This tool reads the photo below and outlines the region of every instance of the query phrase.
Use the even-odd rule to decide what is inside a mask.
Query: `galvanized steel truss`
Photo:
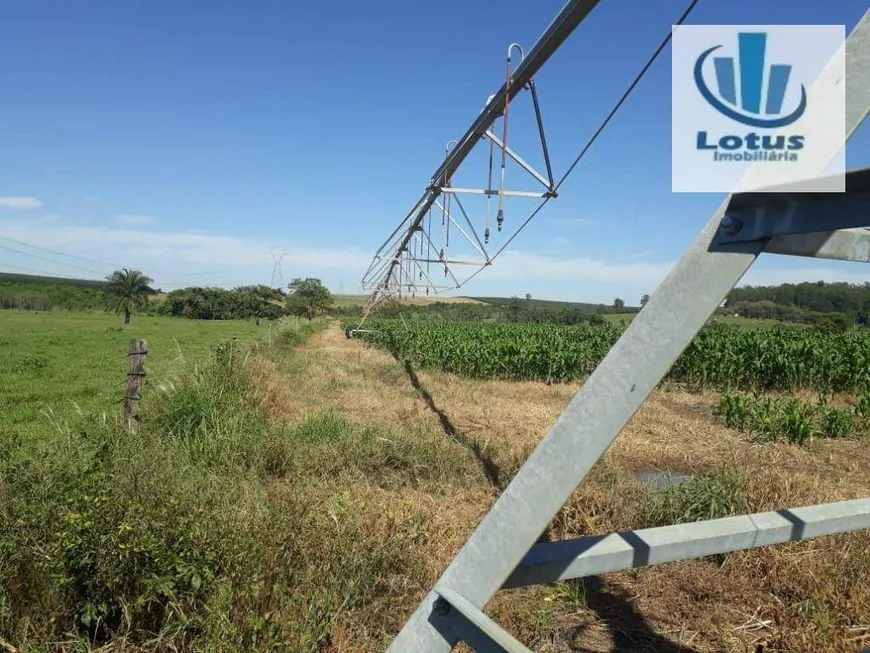
[[[870,527],[870,498],[560,542],[535,544],[549,523],[723,300],[762,252],[864,262],[870,262],[870,236],[864,227],[870,226],[870,169],[847,174],[845,193],[801,193],[799,187],[779,187],[761,192],[732,195],[720,206],[704,229],[569,404],[392,643],[389,652],[445,653],[463,640],[479,651],[529,651],[482,612],[483,606],[501,589],[587,576],[629,568],[756,547]],[[852,135],[870,111],[870,11],[848,37],[845,47],[846,75],[846,140]],[[424,196],[406,220],[413,224],[434,203],[460,158],[447,159]],[[830,65],[809,92],[809,102],[820,100],[844,81]],[[468,150],[488,128],[481,117],[456,149]],[[575,12],[569,30],[597,3],[573,1],[560,14]],[[807,179],[823,174],[825,165],[801,162]],[[829,160],[845,145],[831,140]],[[758,174],[758,165],[747,174]]]
[[[381,295],[435,294],[459,288],[465,281],[493,262],[488,248],[490,232],[489,199],[498,199],[498,211],[495,216],[497,231],[502,231],[503,204],[506,197],[544,200],[555,196],[555,187],[541,112],[534,76],[570,34],[595,7],[600,0],[569,0],[534,46],[523,57],[514,70],[510,69],[512,51],[520,47],[513,43],[508,50],[508,74],[502,87],[489,98],[479,116],[461,139],[449,142],[444,161],[433,175],[422,196],[378,250],[362,279],[362,288],[372,293],[372,303],[377,302]],[[535,115],[536,128],[541,145],[546,172],[539,172],[508,145],[506,135],[508,108],[523,89],[529,92]],[[495,189],[490,171],[486,188],[453,187],[453,176],[476,145],[482,141],[489,144],[491,165],[494,151],[499,152],[501,177]],[[524,177],[540,184],[542,190],[506,190],[504,180],[504,168],[508,160],[524,173]],[[462,194],[487,197],[487,214],[483,229],[478,229],[461,199]],[[470,255],[457,258],[451,255],[450,232],[470,249]],[[493,127],[500,118],[504,129],[500,139]]]

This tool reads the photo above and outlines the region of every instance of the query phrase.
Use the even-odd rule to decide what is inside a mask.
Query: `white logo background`
[[[685,25],[674,28],[672,54],[672,192],[740,192],[767,186],[801,183],[801,189],[810,192],[840,192],[844,191],[845,153],[842,148],[845,141],[845,58],[843,50],[845,25]],[[699,56],[713,46],[722,45],[705,62],[705,79],[711,91],[717,92],[712,58],[717,57],[734,57],[738,101],[740,96],[738,37],[739,32],[765,32],[767,36],[761,108],[764,108],[769,71],[772,64],[792,65],[782,109],[783,116],[791,113],[799,104],[801,83],[807,91],[807,106],[803,115],[794,123],[776,129],[753,127],[724,116],[706,101],[695,84],[694,67]],[[794,151],[798,160],[761,161],[715,161],[712,150],[698,150],[698,132],[707,132],[708,142],[714,144],[725,135],[745,137],[752,132],[760,136],[803,135],[804,148]],[[835,176],[824,183],[806,182],[823,174]]]

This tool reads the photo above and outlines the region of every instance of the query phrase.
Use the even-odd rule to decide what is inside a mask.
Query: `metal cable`
[[[23,246],[69,258],[75,259],[108,267],[120,268],[120,265],[98,260],[70,254],[25,242],[6,236],[0,235],[0,239],[14,243]]]
[[[60,261],[36,254],[16,249],[0,244],[0,249],[6,250],[15,253],[34,258],[52,263],[56,265],[61,265],[67,267],[84,271],[94,274],[100,275],[104,274],[103,272],[61,261]]]

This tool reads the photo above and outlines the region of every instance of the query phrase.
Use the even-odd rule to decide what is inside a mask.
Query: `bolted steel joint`
[[[728,235],[735,235],[742,229],[743,225],[742,221],[726,214],[721,220],[720,225],[720,229]]]
[[[441,616],[445,616],[450,613],[451,607],[450,603],[440,596],[433,604],[433,610],[437,615]]]

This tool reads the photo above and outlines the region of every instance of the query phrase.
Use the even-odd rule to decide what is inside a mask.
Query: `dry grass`
[[[487,611],[528,644],[541,651],[833,651],[856,650],[870,639],[870,538],[865,532],[706,559],[686,561],[588,579],[574,587],[541,587],[498,594]],[[313,415],[333,411],[355,423],[393,429],[414,429],[421,438],[452,437],[480,462],[480,483],[444,498],[419,490],[376,488],[361,483],[350,488],[361,510],[400,510],[426,517],[419,555],[427,559],[427,580],[396,599],[402,619],[440,574],[509,479],[576,392],[578,386],[468,380],[441,373],[418,372],[332,328],[314,337],[290,359],[257,362],[262,404],[278,419],[299,423]],[[550,527],[553,539],[633,527],[650,492],[631,479],[630,471],[655,469],[707,475],[725,467],[736,470],[746,479],[742,496],[753,512],[860,497],[867,494],[866,470],[870,461],[870,447],[866,441],[823,440],[802,448],[787,444],[750,444],[744,436],[719,424],[710,411],[717,395],[669,391],[655,391]]]

